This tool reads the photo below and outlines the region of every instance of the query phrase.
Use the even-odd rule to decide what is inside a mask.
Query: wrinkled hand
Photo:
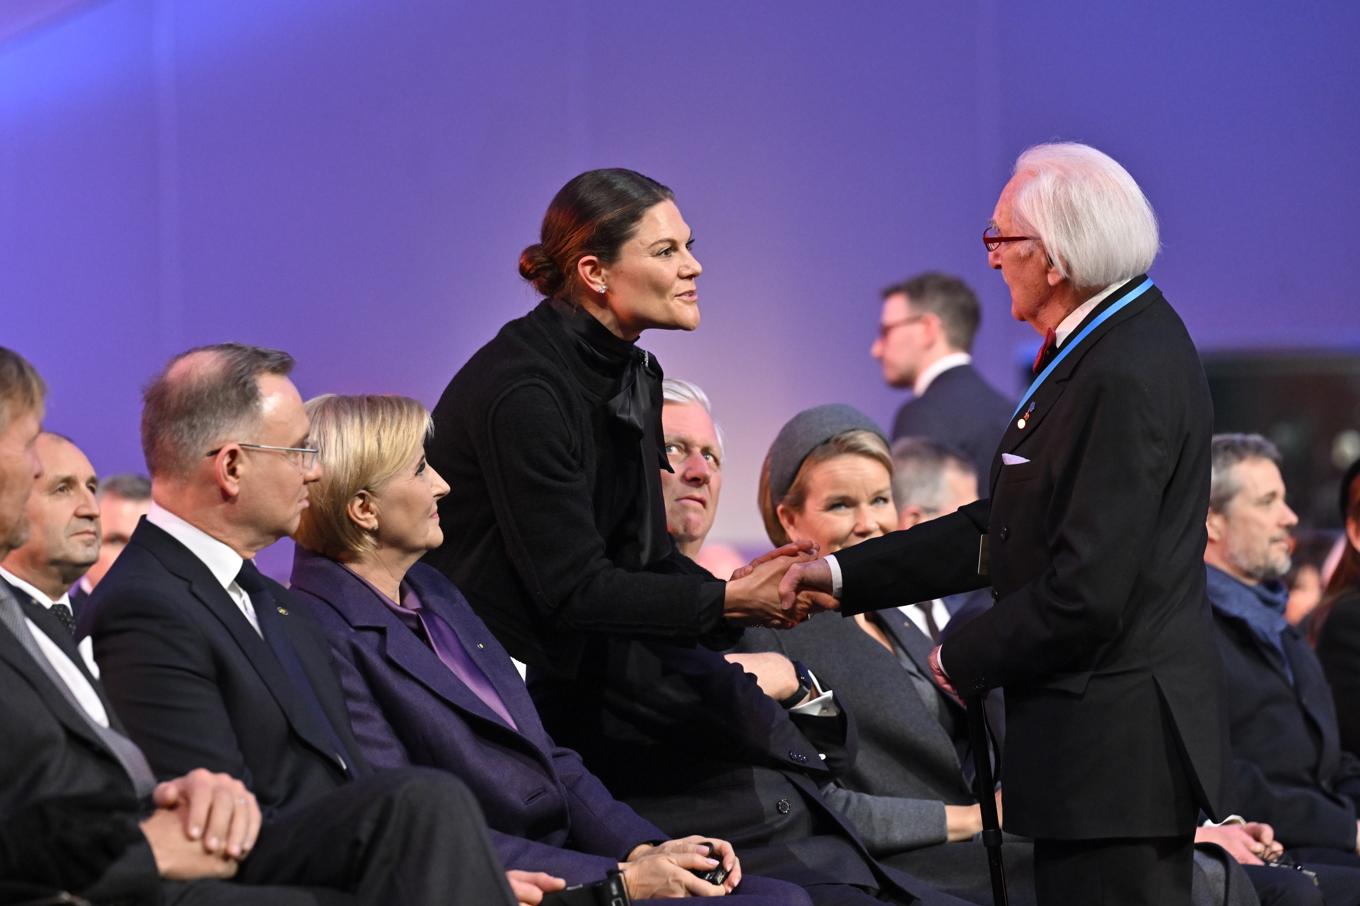
[[[832,577],[830,567],[824,559],[805,559],[789,567],[780,583],[778,591],[780,602],[786,609],[795,610],[800,604],[821,609],[834,610],[840,605],[832,594]]]
[[[179,813],[185,810],[159,808],[139,824],[140,828],[150,847],[160,877],[171,880],[226,879],[234,877],[240,863],[236,859],[206,851],[198,840],[189,838],[184,831],[185,817]]]
[[[1274,839],[1273,828],[1268,824],[1253,822],[1239,825],[1203,826],[1196,829],[1195,843],[1212,843],[1221,847],[1240,864],[1259,865],[1264,861],[1272,861],[1282,854],[1284,847]]]
[[[791,566],[812,557],[816,547],[810,542],[800,542],[781,547],[757,558],[745,567],[738,569],[727,583],[724,604],[724,617],[741,625],[763,625],[778,628],[790,628],[805,619],[817,602],[806,596],[785,606],[780,597],[780,581]]]
[[[161,783],[152,791],[153,802],[158,808],[175,811],[183,820],[183,833],[189,840],[201,841],[204,852],[240,860],[246,856],[256,843],[261,823],[261,814],[255,797],[240,781],[226,774],[215,773],[199,768],[181,777]]]
[[[932,677],[938,686],[957,699],[961,697],[942,668],[940,662],[940,654],[941,646],[937,645],[930,652],[928,656],[928,663],[931,671]]]
[[[520,870],[507,870],[506,877],[519,906],[537,906],[542,902],[544,893],[557,891],[566,887],[566,881],[543,872],[531,872]]]
[[[729,893],[740,883],[742,875],[740,863],[732,846],[728,841],[716,838],[694,835],[667,841],[655,846],[644,844],[635,849],[629,856],[629,862],[640,857],[657,853],[678,854],[696,853],[714,860],[714,864],[707,867],[705,871],[720,864],[727,870],[728,874],[722,885]]]
[[[785,655],[774,652],[754,652],[752,653],[730,653],[724,656],[726,660],[741,667],[745,672],[754,676],[762,692],[768,697],[778,702],[782,701],[795,693],[798,688],[798,679],[792,663]]]

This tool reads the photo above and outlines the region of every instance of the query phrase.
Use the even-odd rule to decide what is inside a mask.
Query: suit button
[[[782,815],[788,815],[791,811],[791,805],[787,799],[779,799],[776,804],[777,811]]]
[[[998,535],[999,539],[1004,542],[1009,537],[1009,531],[1007,526],[1002,526],[999,530]]]
[[[993,601],[998,601],[1000,597],[1000,592],[994,588],[990,590]]]

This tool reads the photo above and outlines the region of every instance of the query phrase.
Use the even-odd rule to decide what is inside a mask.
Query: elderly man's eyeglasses
[[[245,449],[284,454],[293,465],[303,472],[309,471],[315,466],[319,456],[319,448],[314,446],[298,447],[291,447],[243,442],[239,442],[235,445]],[[206,456],[211,457],[215,456],[223,449],[220,447],[208,452]]]
[[[983,237],[983,241],[987,252],[996,251],[1002,244],[1015,242],[1032,240],[1037,237],[1021,236],[1001,236],[998,228],[994,226],[989,226],[984,230]]]

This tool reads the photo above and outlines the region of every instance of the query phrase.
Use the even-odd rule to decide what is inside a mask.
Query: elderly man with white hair
[[[1184,324],[1146,273],[1160,246],[1155,214],[1131,175],[1109,156],[1084,145],[1052,143],[1022,153],[982,239],[1010,292],[1012,314],[1047,338],[1032,384],[1020,398],[991,465],[991,496],[947,515],[792,568],[781,586],[787,597],[805,588],[835,594],[842,612],[857,613],[990,585],[997,604],[950,636],[931,656],[938,683],[969,696],[1004,686],[1007,718],[1004,787],[1006,829],[1035,839],[1036,887],[1041,904],[1189,904],[1193,833],[1199,811],[1216,814],[1222,761],[1218,673],[1201,561],[1209,489],[1212,406],[1202,367]]]

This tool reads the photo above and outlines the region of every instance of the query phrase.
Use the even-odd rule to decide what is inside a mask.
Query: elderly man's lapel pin
[[[1035,409],[1035,403],[1032,399],[1023,415],[1019,418],[1016,424],[1017,428],[1022,430],[1026,428],[1027,424]]]

